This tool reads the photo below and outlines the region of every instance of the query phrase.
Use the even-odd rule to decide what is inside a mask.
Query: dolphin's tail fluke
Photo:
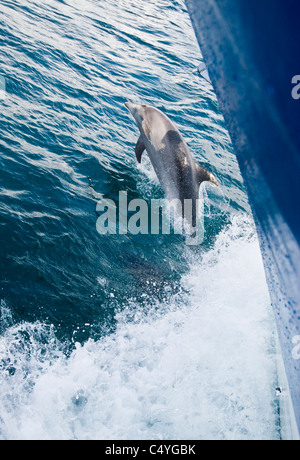
[[[202,182],[206,181],[210,182],[217,186],[219,186],[219,184],[215,176],[206,169],[199,164],[195,162],[195,165],[197,173],[197,178],[199,185],[199,187]]]
[[[210,174],[210,179],[209,181],[214,184],[214,185],[219,186],[219,182],[218,181],[212,173],[208,173]]]

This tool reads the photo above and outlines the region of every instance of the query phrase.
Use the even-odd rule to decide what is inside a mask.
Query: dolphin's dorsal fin
[[[212,173],[211,173],[206,169],[196,162],[195,163],[195,167],[197,176],[197,180],[199,187],[202,182],[207,181],[211,182],[217,186],[218,186],[218,182],[217,180]]]
[[[140,135],[136,144],[135,149],[135,153],[138,163],[141,163],[141,160],[142,154],[145,149],[145,145],[142,138],[142,135]]]

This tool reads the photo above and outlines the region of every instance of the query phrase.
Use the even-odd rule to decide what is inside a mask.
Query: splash
[[[181,279],[182,293],[167,296],[164,302],[145,308],[148,299],[143,297],[143,302],[129,301],[116,315],[117,325],[115,331],[97,340],[90,339],[82,345],[78,343],[72,352],[66,353],[65,346],[56,339],[54,328],[41,322],[12,325],[6,305],[6,325],[0,339],[1,386],[0,405],[0,438],[5,439],[278,439],[280,435],[276,394],[277,379],[276,360],[277,353],[275,328],[258,245],[253,223],[250,219],[239,216],[218,237],[213,249],[203,254],[190,253],[190,272]]]

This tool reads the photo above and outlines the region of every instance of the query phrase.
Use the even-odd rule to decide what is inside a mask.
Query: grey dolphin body
[[[184,204],[185,199],[192,199],[194,209],[199,195],[199,186],[204,181],[209,181],[218,186],[216,178],[210,172],[194,161],[187,145],[177,128],[166,115],[156,108],[142,104],[133,104],[127,101],[125,105],[129,109],[135,120],[139,129],[140,133],[135,149],[136,159],[140,164],[143,151],[146,150],[159,180],[165,192],[166,196],[169,200],[178,199]],[[193,210],[193,226],[195,222],[195,214]]]

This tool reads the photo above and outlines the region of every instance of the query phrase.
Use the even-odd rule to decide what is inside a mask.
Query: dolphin
[[[195,218],[196,200],[199,196],[199,188],[201,183],[205,181],[218,185],[217,179],[207,170],[194,160],[186,143],[178,129],[170,119],[162,112],[157,108],[143,104],[134,104],[126,101],[124,105],[128,108],[136,122],[140,132],[135,148],[136,159],[140,164],[144,150],[147,151],[159,181],[165,192],[167,199],[171,200],[175,199],[179,199],[184,207],[184,200],[188,199],[192,200],[193,205],[193,227],[195,224]]]

